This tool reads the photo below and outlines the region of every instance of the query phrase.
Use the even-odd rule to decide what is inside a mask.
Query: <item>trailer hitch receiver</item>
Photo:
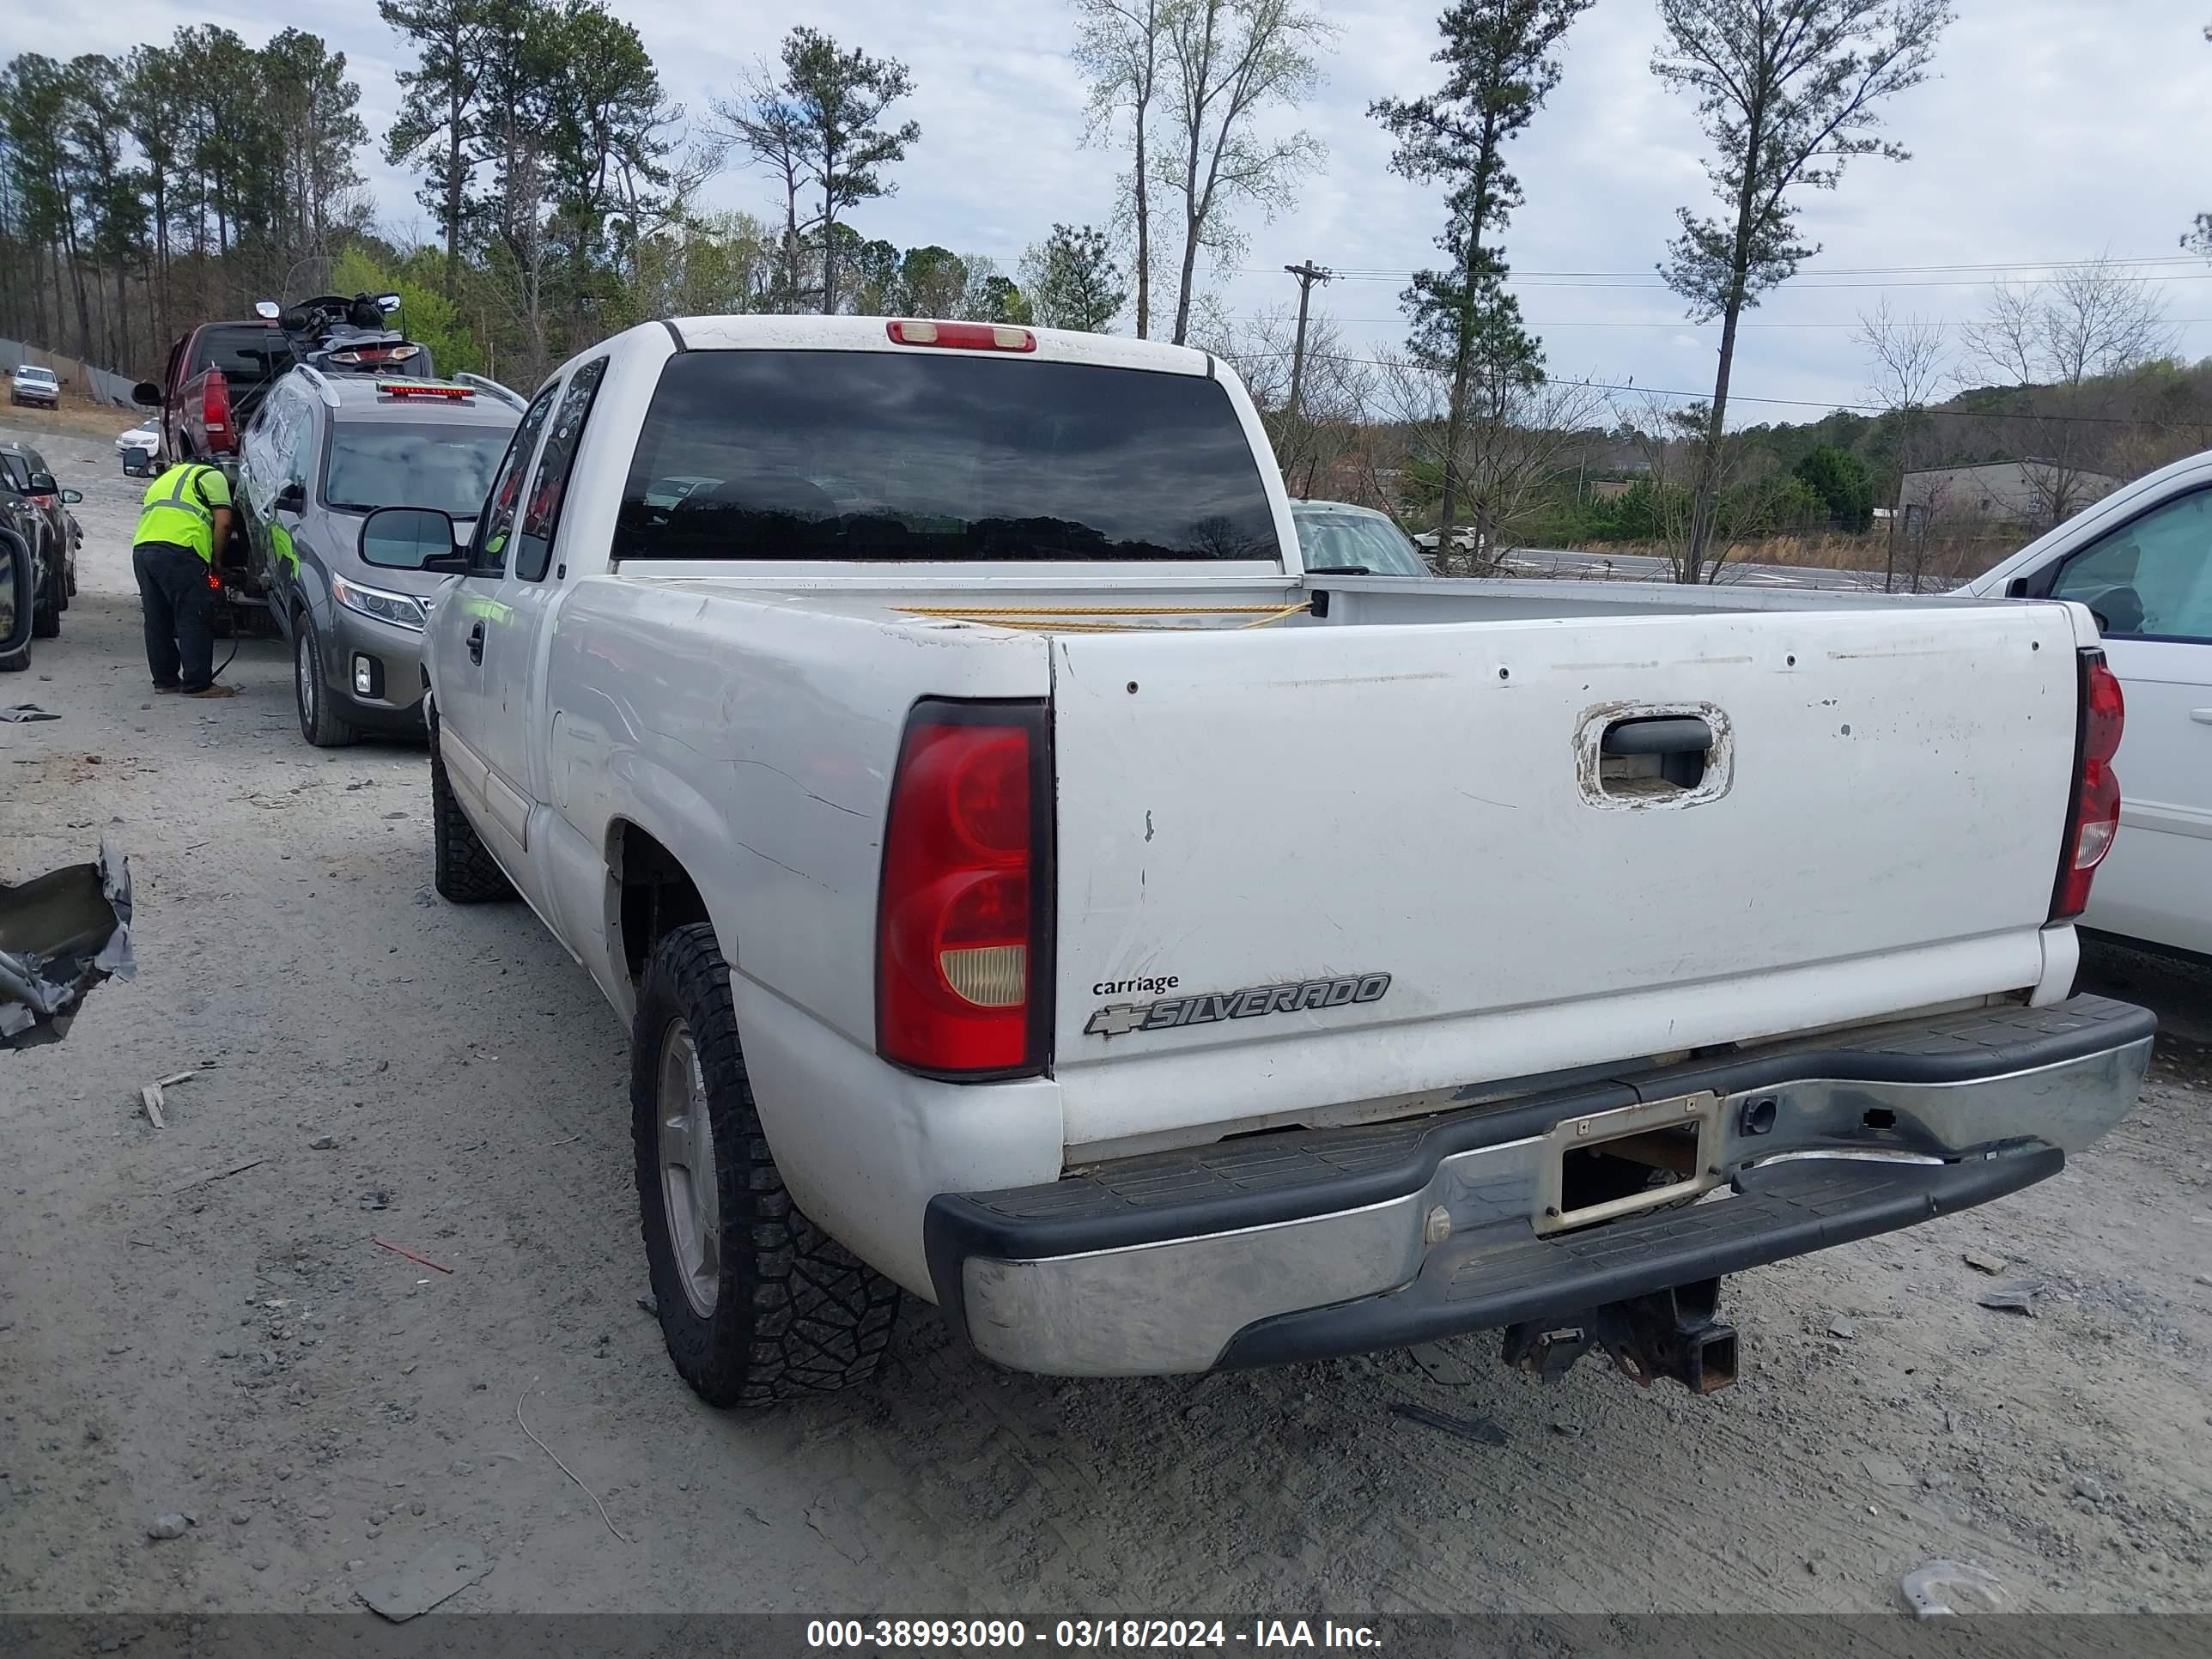
[[[1702,1395],[1732,1386],[1737,1376],[1736,1333],[1716,1317],[1720,1280],[1716,1278],[1613,1303],[1560,1318],[1522,1322],[1505,1329],[1503,1356],[1507,1365],[1556,1382],[1592,1347],[1603,1349],[1619,1370],[1643,1387],[1667,1377]]]

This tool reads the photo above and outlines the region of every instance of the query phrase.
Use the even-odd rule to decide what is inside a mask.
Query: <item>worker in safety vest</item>
[[[157,476],[146,491],[134,538],[133,566],[143,602],[146,653],[155,690],[210,698],[233,696],[234,690],[213,683],[213,625],[216,599],[210,576],[216,552],[227,541],[232,519],[231,493],[225,476],[214,466],[188,462],[174,464]]]

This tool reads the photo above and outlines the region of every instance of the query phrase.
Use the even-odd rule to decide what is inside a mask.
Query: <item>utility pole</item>
[[[1283,267],[1299,282],[1300,297],[1287,415],[1295,420],[1300,410],[1303,365],[1305,350],[1310,290],[1315,283],[1333,281],[1333,272],[1316,265],[1310,259],[1301,264]]]

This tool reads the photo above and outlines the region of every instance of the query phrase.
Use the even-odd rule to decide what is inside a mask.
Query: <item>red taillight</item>
[[[2051,919],[2069,920],[2086,911],[2096,869],[2110,848],[2118,827],[2122,794],[2112,763],[2121,741],[2124,722],[2124,702],[2120,683],[2109,669],[2100,650],[2081,652],[2080,767],[2075,794],[2075,808],[2065,840]]]
[[[879,901],[878,939],[878,1050],[884,1059],[919,1073],[964,1078],[1034,1073],[1044,1069],[1048,1036],[1048,786],[1043,705],[924,702],[911,715],[891,788]]]
[[[203,422],[210,448],[228,450],[234,447],[229,436],[230,401],[226,377],[219,372],[210,372],[205,378],[203,398]]]
[[[1019,326],[980,323],[898,319],[887,323],[888,337],[895,343],[957,349],[1031,352],[1036,349],[1036,337],[1029,329]]]

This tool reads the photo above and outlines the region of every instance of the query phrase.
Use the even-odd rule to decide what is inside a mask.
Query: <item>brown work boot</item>
[[[198,690],[183,691],[181,695],[190,697],[204,699],[226,698],[234,697],[237,694],[234,688],[216,684]]]

